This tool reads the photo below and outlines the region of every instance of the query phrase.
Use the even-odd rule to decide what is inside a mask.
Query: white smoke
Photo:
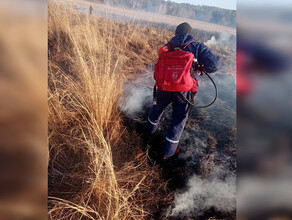
[[[152,67],[148,67],[150,68],[144,72],[141,72],[139,77],[136,77],[138,78],[127,81],[124,85],[124,90],[122,99],[120,105],[120,109],[127,115],[133,117],[137,117],[141,116],[141,114],[145,113],[146,107],[150,107],[152,103],[153,95],[153,85],[154,87],[153,71]]]
[[[212,38],[206,42],[204,43],[208,46],[216,45],[217,43],[216,37],[214,35],[210,37]]]
[[[180,141],[182,145],[186,146],[183,151],[179,154],[179,158],[185,160],[186,160],[189,158],[197,158],[197,156],[202,154],[202,153],[208,146],[207,142],[207,138],[202,134],[204,132],[199,132],[199,131],[195,133],[191,132],[187,132],[187,130],[185,130],[182,135]],[[190,147],[186,147],[189,145],[185,142],[188,140],[192,140],[193,143],[196,143]],[[198,137],[194,136],[197,135]]]
[[[216,167],[213,171],[211,175],[207,178],[203,179],[196,175],[193,175],[189,180],[187,186],[187,190],[183,192],[177,192],[172,206],[168,211],[167,216],[183,217],[187,216],[188,217],[198,216],[208,209],[213,207],[217,210],[226,212],[230,211],[235,210],[236,206],[236,177],[232,174],[228,175],[224,180],[217,178],[227,172],[221,168]]]
[[[126,114],[130,116],[135,116],[139,113],[143,112],[144,111],[143,106],[144,108],[145,103],[150,103],[152,98],[152,95],[150,90],[141,86],[138,85],[138,87],[134,87],[131,91],[131,92],[128,98],[125,99],[124,108],[123,106],[122,111]]]
[[[216,39],[216,36],[212,35],[209,41],[203,42],[209,47],[215,46],[219,46],[220,48],[227,47],[232,50],[236,49],[235,48],[235,41],[236,43],[234,36],[232,36],[228,34],[224,33],[220,33],[218,37]]]

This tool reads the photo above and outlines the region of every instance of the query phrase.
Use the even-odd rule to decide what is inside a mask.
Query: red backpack
[[[190,52],[184,51],[179,48],[174,48],[174,50],[170,50],[169,46],[165,46],[160,49],[159,53],[159,57],[157,63],[155,64],[154,77],[156,81],[156,85],[159,90],[168,91],[187,91],[191,90],[194,84],[193,81],[194,81],[190,74],[190,70],[192,66],[194,55]],[[185,49],[192,41],[182,48]]]

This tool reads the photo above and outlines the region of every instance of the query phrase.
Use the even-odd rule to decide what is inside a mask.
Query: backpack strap
[[[171,51],[183,50],[184,49],[190,44],[195,41],[193,40],[192,40],[185,45],[186,46],[180,47],[174,47],[170,42],[166,45],[169,49]]]
[[[184,49],[190,44],[195,41],[193,40],[191,41],[184,46],[183,49]]]
[[[167,46],[169,51],[173,51],[174,50],[174,46],[169,42],[165,45]]]

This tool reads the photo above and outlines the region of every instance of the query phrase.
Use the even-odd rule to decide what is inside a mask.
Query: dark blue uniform
[[[177,147],[188,116],[188,111],[190,106],[186,100],[178,92],[162,91],[158,90],[156,100],[157,98],[157,104],[152,106],[153,107],[148,118],[148,128],[150,133],[154,133],[157,128],[159,121],[164,109],[171,103],[173,108],[172,119],[171,124],[168,130],[163,150],[164,155],[170,156],[174,155]],[[199,64],[204,65],[203,70],[206,72],[211,73],[217,71],[220,64],[220,58],[212,53],[211,50],[202,43],[194,41],[187,46],[184,50],[193,53]],[[184,33],[176,36],[171,39],[170,43],[175,47],[182,47],[189,43],[190,41],[194,40],[192,36]],[[189,101],[191,98],[191,91],[181,92]]]

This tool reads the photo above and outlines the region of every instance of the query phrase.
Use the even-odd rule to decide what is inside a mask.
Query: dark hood
[[[190,42],[191,41],[195,39],[190,35],[185,33],[178,35],[172,38],[170,41],[171,44],[176,47],[177,46],[183,46]]]

